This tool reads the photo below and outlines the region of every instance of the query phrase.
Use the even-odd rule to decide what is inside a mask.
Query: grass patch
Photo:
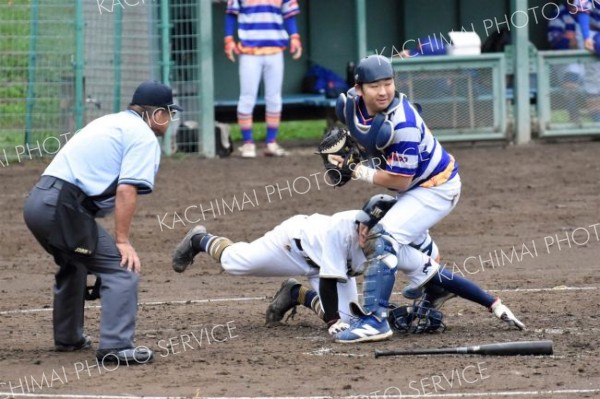
[[[320,139],[322,136],[327,124],[325,120],[304,120],[300,121],[285,121],[281,123],[277,140],[281,142],[295,140]],[[266,123],[262,122],[255,122],[253,129],[253,136],[255,141],[260,142],[265,140],[266,134]],[[231,134],[233,141],[241,141],[242,139],[240,130],[238,124],[231,124]]]

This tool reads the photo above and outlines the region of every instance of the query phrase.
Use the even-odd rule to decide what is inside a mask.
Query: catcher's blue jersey
[[[394,111],[388,115],[388,119],[392,121],[394,128],[393,136],[389,144],[382,151],[382,158],[386,160],[385,171],[408,176],[414,176],[409,189],[424,184],[434,177],[438,178],[434,185],[439,185],[455,176],[458,171],[458,165],[432,134],[416,109],[408,100],[405,95],[400,94],[400,106]],[[357,114],[360,123],[370,125],[373,119],[368,114],[362,98],[359,98]]]

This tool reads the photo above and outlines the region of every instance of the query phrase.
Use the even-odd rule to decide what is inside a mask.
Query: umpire
[[[92,340],[83,332],[87,274],[94,274],[98,279],[101,304],[100,339],[96,357],[104,362],[140,364],[152,361],[154,354],[149,348],[134,346],[138,283],[142,263],[129,240],[131,223],[136,207],[138,194],[148,194],[152,192],[160,160],[160,146],[156,136],[164,136],[175,111],[181,111],[180,107],[173,104],[172,89],[156,81],[146,81],[139,85],[127,110],[99,118],[91,122],[75,135],[53,159],[27,198],[24,208],[24,217],[26,225],[46,251],[52,255],[59,268],[55,276],[53,320],[55,350],[60,351],[74,351],[89,348]],[[115,239],[94,220],[115,210]]]

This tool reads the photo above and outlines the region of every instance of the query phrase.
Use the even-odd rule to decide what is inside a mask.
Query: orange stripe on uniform
[[[454,168],[455,162],[454,158],[450,154],[450,161],[447,167],[441,172],[424,182],[420,184],[421,187],[428,188],[439,186],[449,180],[450,177]]]
[[[238,44],[239,51],[243,54],[248,55],[271,55],[279,53],[283,51],[286,47],[246,47],[239,43]]]
[[[270,127],[275,128],[279,126],[281,118],[280,117],[280,113],[267,113],[265,118],[267,126]]]
[[[250,129],[252,126],[253,121],[252,116],[253,115],[243,114],[237,114],[238,122],[239,125],[241,129]]]
[[[283,0],[247,0],[243,2],[245,7],[259,6],[263,5],[272,6],[280,8],[282,6]]]

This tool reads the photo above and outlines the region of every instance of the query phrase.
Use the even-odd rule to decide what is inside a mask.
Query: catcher
[[[433,252],[436,247],[429,234],[429,229],[450,213],[459,201],[461,184],[457,163],[432,134],[419,114],[419,108],[395,90],[394,73],[390,61],[382,56],[374,55],[362,59],[356,68],[355,86],[338,99],[336,111],[339,119],[348,127],[346,134],[333,132],[324,138],[320,149],[330,176],[337,167],[337,185],[342,186],[350,180],[358,180],[395,191],[397,200],[380,222],[381,236],[390,236],[395,244],[393,254],[395,261],[394,265],[372,262],[365,274],[365,310],[356,314],[359,318],[351,327],[335,336],[338,342],[376,341],[386,338],[392,333],[388,321],[389,309],[387,305],[395,282],[395,268],[414,276],[421,275],[428,278],[413,279],[404,292],[412,297],[421,295],[431,276],[441,268]],[[521,329],[523,325],[502,302],[480,291],[472,291],[474,301],[490,308],[496,316]],[[453,292],[445,288],[436,295],[445,296]],[[466,285],[459,290],[470,291]],[[462,285],[464,281],[454,279],[457,283]]]

